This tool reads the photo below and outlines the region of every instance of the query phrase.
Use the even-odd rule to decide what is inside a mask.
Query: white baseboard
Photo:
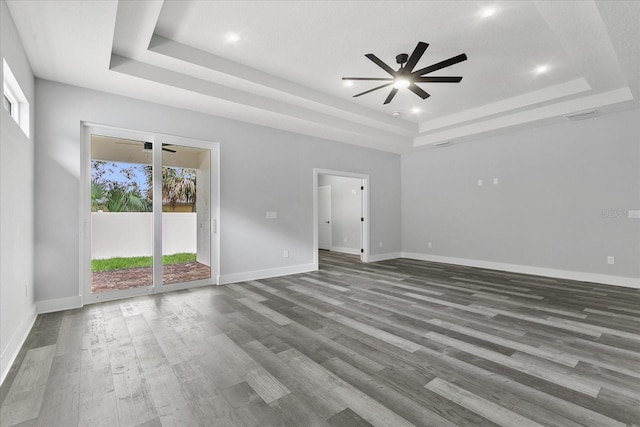
[[[332,246],[330,250],[334,252],[345,253],[347,254],[360,255],[361,253],[360,249],[349,248],[345,247],[334,247]]]
[[[427,254],[403,252],[401,257],[420,260],[459,265],[488,269],[535,275],[556,278],[618,286],[640,289],[640,278],[625,277],[592,273],[572,271],[548,268],[495,262],[460,258],[449,257]]]
[[[288,275],[304,273],[317,270],[317,266],[312,263],[310,264],[304,264],[285,267],[268,269],[245,272],[225,275],[220,275],[219,284],[227,284],[268,278]]]
[[[373,255],[369,255],[368,258],[367,262],[374,262],[387,260],[399,258],[403,255],[399,252],[393,252],[391,253],[377,254]]]
[[[63,298],[46,300],[41,301],[37,301],[36,305],[38,314],[61,311],[71,309],[79,308],[83,306],[82,298],[79,294],[78,296],[67,297]]]
[[[0,371],[1,375],[0,380],[0,384],[3,383],[20,349],[24,343],[32,328],[37,317],[36,309],[34,304],[9,340],[7,346],[2,351],[0,355]]]

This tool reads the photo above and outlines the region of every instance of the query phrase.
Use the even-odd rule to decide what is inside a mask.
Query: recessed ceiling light
[[[227,42],[234,43],[240,40],[240,36],[236,33],[230,32],[232,33],[227,33],[225,37],[227,41]]]
[[[480,16],[484,18],[487,18],[493,16],[497,11],[498,10],[494,7],[492,6],[484,9],[480,12]]]
[[[536,67],[535,71],[537,74],[541,74],[545,73],[549,70],[549,66],[545,64],[546,65],[541,65],[537,67]]]
[[[411,108],[413,109],[411,110],[413,114],[419,114],[421,111],[421,109],[417,107],[413,107],[415,108]]]

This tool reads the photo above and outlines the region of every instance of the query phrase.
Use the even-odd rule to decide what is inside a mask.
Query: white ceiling
[[[9,8],[37,77],[273,127],[398,153],[427,148],[441,141],[461,141],[562,120],[565,114],[595,108],[599,114],[640,106],[640,1],[141,1],[42,1],[8,0]],[[430,44],[415,70],[465,52],[469,59],[430,75],[463,76],[460,84],[420,84],[432,97],[423,100],[407,90],[401,90],[389,105],[382,105],[389,91],[385,88],[355,99],[352,95],[377,86],[378,82],[358,82],[352,87],[344,87],[341,76],[386,77],[385,72],[363,56],[371,52],[396,69],[395,56],[400,53],[411,54],[419,40]],[[225,39],[230,31],[241,38],[234,44]],[[495,7],[495,15],[486,18],[481,15],[489,7]],[[547,64],[548,72],[537,75],[536,67]],[[401,113],[400,118],[390,116],[395,110]]]

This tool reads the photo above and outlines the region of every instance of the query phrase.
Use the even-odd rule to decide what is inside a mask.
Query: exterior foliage
[[[91,199],[92,211],[119,212],[150,212],[152,208],[152,166],[100,161],[93,160],[92,165]],[[196,190],[196,170],[187,168],[162,167],[163,182],[162,191],[163,205],[168,207],[173,211],[178,204],[191,205],[191,209],[195,212]]]

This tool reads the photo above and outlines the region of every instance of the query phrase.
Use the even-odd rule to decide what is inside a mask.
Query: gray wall
[[[386,242],[384,252],[400,251],[400,156],[244,123],[37,79],[36,84],[36,179],[35,183],[36,217],[36,260],[35,264],[36,300],[41,301],[73,297],[79,294],[79,231],[80,139],[81,121],[105,124],[118,127],[187,137],[220,143],[221,205],[221,276],[263,270],[313,264],[313,167],[371,175],[371,240]],[[278,211],[278,220],[265,219],[266,211]],[[383,250],[372,245],[371,255],[381,254]],[[284,249],[289,250],[290,258],[283,258]]]
[[[362,183],[362,179],[353,178],[329,175],[319,175],[318,180],[318,186],[331,186],[331,213],[332,251],[360,254],[361,244],[362,224],[360,219],[362,216],[362,202],[363,198],[361,189]]]
[[[9,363],[21,345],[35,317],[35,310],[33,280],[33,223],[34,205],[33,176],[34,172],[33,159],[34,145],[32,140],[34,133],[33,121],[34,111],[34,78],[10,14],[4,1],[0,1],[1,32],[0,37],[0,56],[6,60],[30,105],[30,140],[4,108],[0,108],[0,126],[1,132],[0,155],[0,350],[0,373],[3,379],[9,367]],[[4,76],[0,65],[0,75]]]
[[[404,253],[423,254],[633,278],[640,278],[640,219],[628,219],[627,210],[640,209],[640,110],[636,109],[580,121],[561,123],[535,129],[402,155],[402,245]],[[615,256],[615,265],[607,265],[607,256]],[[483,186],[476,185],[479,178],[483,180]],[[499,184],[493,185],[493,178],[498,178]]]

